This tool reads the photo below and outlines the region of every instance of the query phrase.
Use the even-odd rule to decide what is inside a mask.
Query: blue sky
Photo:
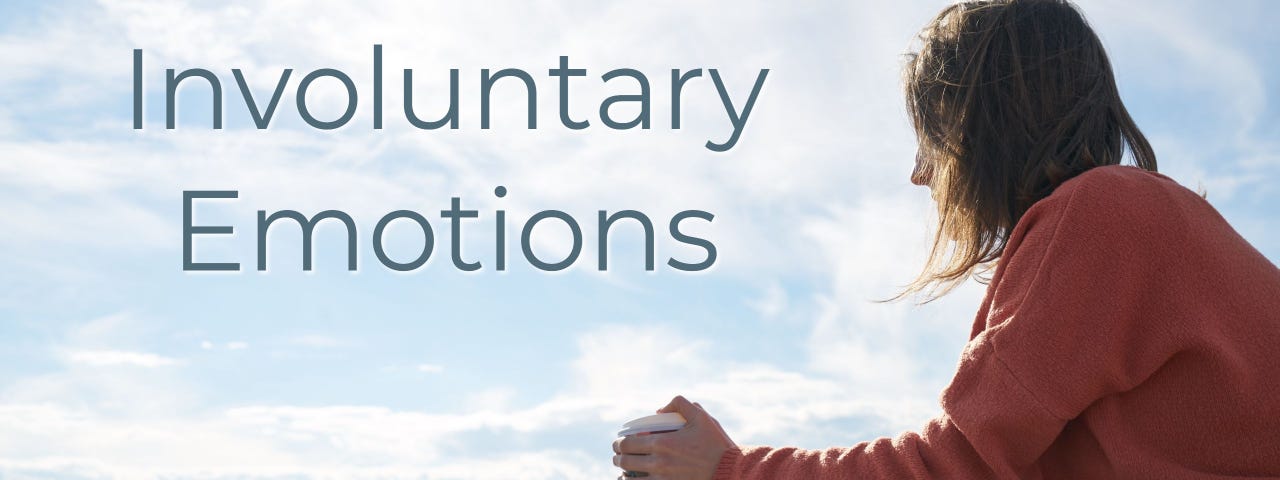
[[[899,66],[914,34],[945,2],[727,2],[419,4],[387,2],[371,8],[346,2],[5,2],[0,17],[0,275],[0,478],[246,477],[613,478],[608,445],[617,426],[683,392],[707,406],[741,444],[846,445],[916,427],[938,412],[936,397],[949,380],[983,291],[973,283],[928,306],[872,303],[912,278],[923,257],[931,219],[928,192],[907,182],[914,150],[899,91]],[[1125,101],[1157,151],[1163,173],[1198,189],[1273,263],[1280,255],[1275,222],[1278,112],[1271,95],[1280,85],[1271,22],[1280,7],[1266,1],[1201,2],[1080,2],[1109,49]],[[567,271],[549,275],[529,268],[509,244],[510,272],[460,273],[448,263],[448,231],[437,215],[455,195],[484,215],[469,226],[464,252],[490,263],[494,209],[504,208],[513,222],[545,209],[562,209],[589,225],[598,210],[640,209],[658,224],[657,272],[642,272],[641,245],[619,229],[608,274],[595,271],[594,226],[587,225],[583,257]],[[199,223],[235,225],[235,237],[200,242],[200,257],[253,264],[255,211],[342,209],[355,217],[360,235],[360,272],[346,272],[341,230],[330,224],[317,229],[316,271],[299,272],[299,234],[283,224],[271,231],[271,268],[267,273],[195,274],[181,272],[181,192],[185,189],[237,189],[240,199],[201,205]],[[669,69],[719,68],[736,99],[744,97],[759,68],[772,69],[739,144],[726,154],[707,152],[702,142],[727,137],[727,123],[709,78],[686,87],[683,129],[669,130]],[[301,126],[292,95],[302,74],[324,66],[348,71],[362,91],[353,124],[326,133]],[[426,267],[406,275],[379,267],[368,240],[379,216],[396,209],[419,210],[434,221],[437,250]],[[599,74],[625,66],[647,73],[654,89],[654,129],[612,132],[598,123],[598,101],[631,85],[599,82]],[[462,70],[462,129],[426,132],[410,128],[400,114],[399,71],[412,67],[421,108],[440,104],[449,67]],[[521,67],[539,79],[539,130],[525,131],[520,96],[498,93],[493,130],[478,129],[478,70]],[[207,67],[223,78],[226,130],[209,130],[206,92],[184,88],[178,130],[163,130],[163,68]],[[695,230],[716,242],[720,257],[712,270],[690,275],[661,266],[667,257],[699,254],[664,237],[661,226],[677,211],[695,208],[715,213],[716,221]],[[253,130],[229,69],[242,68],[256,94],[269,92],[283,67],[295,69],[270,131]],[[590,75],[575,82],[573,116],[592,120],[592,128],[574,132],[558,126],[554,80],[541,74],[562,54]],[[370,129],[371,50],[384,44],[387,78],[386,129]],[[131,130],[131,54],[144,48],[147,64],[147,125]],[[316,116],[340,113],[338,90],[316,87]],[[549,227],[534,247],[549,255],[567,250],[567,239]],[[390,229],[389,250],[410,256],[412,231]],[[497,184],[511,190],[504,200],[492,197]]]

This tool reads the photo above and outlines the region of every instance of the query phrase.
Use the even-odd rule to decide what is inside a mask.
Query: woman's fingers
[[[655,449],[654,445],[657,435],[633,435],[614,440],[613,447],[616,454],[612,459],[615,466],[630,472],[645,472],[641,476],[653,478],[652,472],[656,467],[658,459],[653,454]]]
[[[614,465],[624,470],[628,478],[640,477],[649,480],[703,479],[712,478],[725,451],[736,446],[717,421],[699,405],[681,396],[677,396],[657,413],[680,413],[686,420],[686,426],[675,431],[623,438],[614,442]]]
[[[690,425],[701,421],[701,417],[705,415],[701,408],[697,406],[682,396],[678,395],[671,400],[668,405],[657,411],[660,413],[668,413],[673,412],[680,413]]]
[[[683,403],[688,403],[688,400],[683,397],[684,396],[677,395],[665,406],[659,409],[657,413],[665,413],[678,412],[678,404]]]
[[[615,466],[625,471],[653,473],[657,466],[655,457],[651,455],[637,455],[621,454],[614,456],[613,462]]]
[[[645,455],[653,453],[655,440],[655,435],[632,435],[616,439],[613,443],[614,453],[621,454]]]

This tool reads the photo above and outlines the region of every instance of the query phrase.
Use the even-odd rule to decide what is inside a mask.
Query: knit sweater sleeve
[[[942,396],[943,414],[918,431],[862,443],[852,447],[821,450],[757,447],[734,449],[723,454],[715,476],[716,480],[823,479],[1034,478],[1036,460],[1053,444],[1065,425],[1100,398],[1135,387],[1177,352],[1170,325],[1150,320],[1155,307],[1176,292],[1160,286],[1177,282],[1160,281],[1168,258],[1177,254],[1178,238],[1171,222],[1181,215],[1179,209],[1199,199],[1168,199],[1168,187],[1126,180],[1127,172],[1110,171],[1074,179],[1028,210],[1011,235],[953,379]]]

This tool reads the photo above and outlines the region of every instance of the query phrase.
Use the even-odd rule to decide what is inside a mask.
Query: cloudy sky
[[[622,421],[651,412],[679,392],[705,404],[740,444],[844,445],[912,429],[938,413],[937,395],[949,380],[983,290],[973,283],[928,306],[873,303],[912,278],[922,259],[931,221],[928,192],[907,182],[914,150],[899,91],[899,67],[915,33],[945,2],[595,2],[270,2],[6,2],[0,5],[0,343],[0,478],[613,478],[609,444]],[[1264,0],[1220,2],[1081,2],[1110,50],[1123,96],[1159,155],[1161,170],[1207,197],[1268,259],[1280,259],[1276,218],[1280,74],[1272,25],[1280,7]],[[315,271],[301,272],[300,234],[285,222],[271,230],[268,272],[254,271],[257,210],[346,211],[357,221],[359,272],[347,272],[343,231],[335,222],[316,229]],[[563,209],[584,224],[583,256],[566,272],[539,273],[520,258],[519,228],[535,211]],[[377,263],[370,237],[380,216],[401,208],[420,212],[433,222],[437,244],[430,262],[413,273],[392,272]],[[349,73],[360,98],[350,125],[319,132],[301,123],[294,95],[302,76],[321,67]],[[771,69],[741,140],[726,154],[703,149],[705,141],[726,139],[732,128],[707,74],[685,86],[682,129],[670,128],[672,69],[717,68],[739,109],[760,68]],[[239,273],[202,274],[182,272],[182,190],[239,190],[239,199],[199,203],[196,223],[235,226],[236,235],[198,240],[198,260],[241,262]],[[605,83],[599,76],[614,68],[634,68],[649,77],[653,101],[651,130],[613,131],[598,121],[601,100],[636,88],[626,78]],[[638,228],[616,230],[607,274],[595,270],[597,210],[646,212],[657,226],[657,270],[645,273]],[[495,93],[493,129],[480,130],[480,69],[526,69],[538,81],[538,131],[526,130],[522,92],[509,86]],[[208,68],[222,80],[226,129],[211,130],[208,88],[193,80],[181,90],[178,129],[164,130],[164,69]],[[702,251],[673,241],[663,225],[686,208],[713,212],[715,221],[686,225],[718,246],[717,264],[706,272],[684,273],[665,266],[666,259],[697,260]],[[429,118],[447,106],[449,68],[460,70],[460,129],[425,131],[410,127],[402,112],[403,70],[414,69],[414,104]],[[462,273],[449,262],[449,226],[438,217],[453,196],[481,215],[466,225],[462,251],[487,267]],[[239,68],[262,106],[284,68],[294,69],[269,130],[255,130],[230,69]],[[588,75],[574,80],[570,112],[592,126],[576,132],[559,125],[555,80],[545,74],[562,54]],[[306,104],[318,118],[335,119],[345,108],[338,82],[321,79]],[[372,130],[372,45],[384,45],[385,129]],[[144,49],[145,129],[132,130],[131,51]],[[385,241],[393,258],[410,259],[423,239],[404,224],[392,224]],[[550,259],[569,250],[563,227],[538,228],[533,249]],[[494,272],[494,211],[506,210],[508,272]]]

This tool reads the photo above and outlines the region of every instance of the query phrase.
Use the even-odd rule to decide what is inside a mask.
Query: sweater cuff
[[[742,457],[742,453],[739,447],[732,447],[723,453],[717,466],[712,480],[732,480],[735,468],[738,462]]]

